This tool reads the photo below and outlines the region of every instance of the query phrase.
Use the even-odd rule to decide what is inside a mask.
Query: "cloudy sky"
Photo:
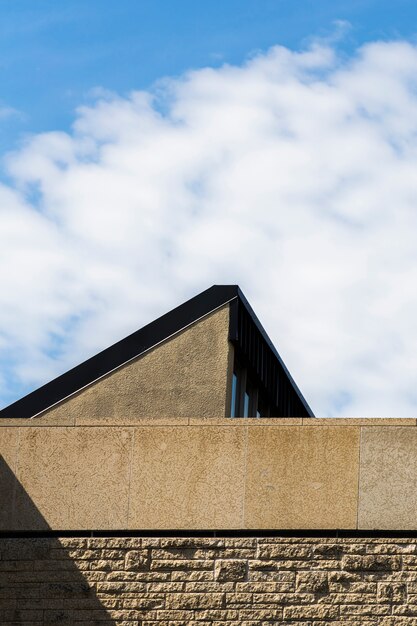
[[[206,3],[184,0],[116,1],[84,0],[0,0],[0,406],[6,405],[214,283],[239,283],[317,416],[417,416],[417,7],[414,0],[379,1],[235,0]]]

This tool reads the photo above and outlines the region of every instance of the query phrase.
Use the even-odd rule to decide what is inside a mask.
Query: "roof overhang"
[[[281,373],[307,415],[312,417],[313,413],[288,371],[278,353],[242,292],[237,285],[214,285],[135,332],[1,410],[0,418],[30,418],[36,416],[133,360],[217,309],[229,303],[233,303],[230,320],[230,339],[247,357],[249,365],[256,369],[256,359],[250,349],[246,349],[242,329],[242,320],[246,320],[244,328],[250,327],[252,336],[268,355],[269,371],[267,378],[262,378],[262,368],[257,372],[269,392],[276,395],[280,389],[273,381],[274,372]]]

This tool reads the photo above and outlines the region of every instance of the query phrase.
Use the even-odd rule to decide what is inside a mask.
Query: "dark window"
[[[269,404],[265,396],[262,392],[258,393],[256,413],[257,411],[257,417],[267,417],[270,415],[270,411]]]
[[[249,394],[247,390],[246,389],[244,394],[243,411],[243,417],[250,417],[250,398]]]
[[[265,417],[269,415],[269,407],[264,394],[255,382],[246,368],[236,361],[235,364],[232,379],[231,402],[231,409],[230,413],[231,417]]]
[[[237,374],[233,371],[232,384],[231,405],[231,417],[237,417],[237,405],[238,383],[238,379]]]
[[[239,297],[231,302],[230,311],[229,339],[233,345],[236,362],[235,371],[238,377],[238,389],[233,415],[242,417],[246,415],[265,417],[275,416],[284,417],[303,417],[312,416],[312,413],[286,369],[275,349],[254,315]],[[245,402],[245,392],[249,397]]]

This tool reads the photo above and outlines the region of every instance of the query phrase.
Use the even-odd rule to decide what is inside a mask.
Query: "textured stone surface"
[[[135,537],[0,539],[0,623],[7,626],[67,624],[131,626],[182,626],[208,624],[227,626],[287,625],[294,626],[413,626],[417,624],[417,550],[417,539],[278,537]]]
[[[247,560],[237,560],[233,559],[225,560],[220,560],[220,559],[216,562],[215,571],[215,576],[216,580],[220,582],[225,581],[241,581],[247,578]]]
[[[43,426],[47,427],[54,426],[75,426],[75,414],[73,413],[63,414],[65,413],[55,414],[53,410],[51,412],[42,414],[33,418],[1,418],[0,423],[0,428],[12,426],[25,427]]]
[[[127,521],[131,442],[133,433],[131,429],[112,429],[106,428],[82,429],[66,428],[41,428],[21,429],[18,463],[16,477],[23,488],[16,499],[13,511],[13,527],[19,530],[52,528],[64,530],[68,529],[121,528],[126,527]]]
[[[18,453],[19,431],[17,428],[2,428],[0,431],[0,528],[13,528],[13,522],[12,517],[13,507],[17,492],[17,485],[15,476]]]
[[[417,429],[399,426],[397,427],[363,428],[361,437],[359,502],[358,525],[360,529],[393,529],[404,530],[416,528],[417,512]]]
[[[302,418],[303,425],[314,426],[372,426],[376,427],[387,426],[398,426],[398,425],[410,427],[416,427],[417,421],[415,418],[369,418]]]
[[[48,419],[71,419],[75,416],[77,425],[100,423],[112,424],[142,417],[149,418],[203,416],[225,416],[229,410],[230,400],[227,393],[230,376],[231,347],[228,341],[229,307],[226,306],[202,319],[185,330],[90,386],[45,413]]]
[[[149,418],[139,417],[136,421],[130,416],[115,425],[63,426],[38,426],[39,420],[0,428],[0,530],[81,529],[106,530],[211,530],[344,529],[415,530],[417,515],[417,430],[413,420],[391,426],[383,420],[368,427],[351,419],[351,425],[326,425],[322,419],[317,427],[285,419]]]
[[[296,426],[286,427],[260,426],[248,429],[248,449],[247,480],[245,500],[245,528],[325,528],[355,528],[357,518],[359,439],[359,427],[320,427]]]
[[[159,529],[240,528],[243,523],[243,507],[246,428],[202,427],[177,427],[152,428],[136,428],[132,463],[129,518],[129,528]]]
[[[277,426],[281,425],[290,426],[295,425],[302,426],[303,418],[261,418],[263,419],[255,418],[221,418],[189,417],[189,425],[216,425],[229,427],[244,424],[249,427],[256,427],[270,425]]]

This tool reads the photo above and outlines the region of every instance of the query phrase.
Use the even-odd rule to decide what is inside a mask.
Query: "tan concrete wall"
[[[194,415],[211,416],[227,416],[231,399],[227,396],[230,378],[231,346],[228,341],[229,309],[228,305],[207,316],[145,354],[117,370],[46,412],[51,419],[64,420],[68,423],[89,423],[92,418],[106,418],[110,424],[120,417],[125,420],[132,418],[135,422],[138,417],[190,416]]]
[[[131,537],[20,539],[0,539],[0,622],[5,626],[24,626],[62,624],[117,626],[197,626],[203,624],[219,626],[256,626],[270,624],[296,626],[416,626],[417,617],[417,540],[413,538],[393,539],[373,538],[253,537]]]
[[[90,418],[89,425],[52,426],[50,417],[26,421],[16,420],[0,429],[0,495],[1,501],[0,530],[70,529],[149,529],[153,530],[174,529],[374,529],[417,530],[417,420],[218,419],[211,418],[141,419],[133,427],[131,417],[115,426],[107,425],[105,420]]]

